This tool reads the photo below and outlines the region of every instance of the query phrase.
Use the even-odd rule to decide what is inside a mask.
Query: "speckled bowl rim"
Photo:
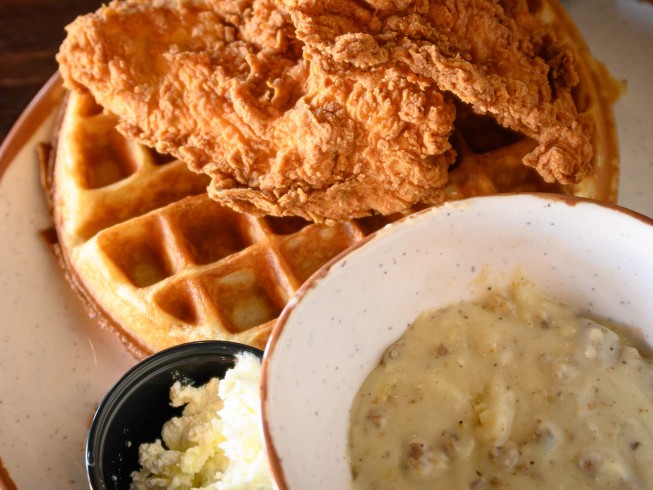
[[[260,388],[261,398],[261,423],[265,446],[272,476],[278,490],[291,490],[286,481],[281,461],[270,432],[267,409],[269,364],[271,359],[274,355],[275,349],[293,312],[310,291],[318,287],[330,274],[336,268],[351,255],[371,243],[380,240],[390,240],[399,230],[409,226],[417,219],[427,214],[437,214],[438,210],[444,207],[468,207],[470,202],[474,203],[492,200],[510,200],[517,196],[521,198],[525,197],[546,203],[563,203],[571,207],[582,205],[597,206],[609,212],[615,212],[639,221],[653,228],[653,219],[642,214],[616,204],[580,197],[546,193],[510,193],[474,197],[453,201],[448,201],[424,210],[415,213],[389,224],[359,241],[327,262],[304,282],[282,311],[274,326],[264,352],[262,364]]]
[[[142,377],[167,368],[170,363],[175,363],[186,357],[215,355],[216,357],[227,356],[233,359],[238,353],[247,352],[254,354],[257,358],[262,359],[264,352],[258,348],[235,342],[215,340],[203,340],[184,343],[160,351],[142,360],[123,374],[120,378],[107,392],[99,404],[94,414],[87,435],[85,447],[85,464],[87,480],[90,489],[95,489],[99,490],[108,488],[101,471],[102,465],[95,465],[95,450],[101,446],[102,432],[108,428],[112,419],[109,410],[115,407],[121,403],[120,397],[134,390],[133,386],[137,384]]]

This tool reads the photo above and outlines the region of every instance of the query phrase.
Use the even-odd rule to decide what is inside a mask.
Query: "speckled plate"
[[[48,140],[56,106],[63,93],[54,79],[32,103],[0,148],[0,237],[0,289],[0,411],[0,489],[12,488],[11,479],[19,489],[87,489],[84,465],[84,442],[90,421],[96,406],[110,387],[135,362],[124,350],[113,334],[99,330],[94,322],[88,319],[79,301],[70,290],[40,233],[49,223],[45,201],[40,187],[36,151],[37,143]],[[606,64],[615,78],[627,80],[628,90],[615,107],[621,150],[622,171],[619,204],[653,217],[653,137],[653,92],[649,89],[653,75],[653,64],[648,61],[653,50],[653,5],[639,0],[570,0],[565,3],[578,24],[594,54]]]
[[[58,77],[53,77],[28,108],[0,148],[0,168],[2,172],[0,183],[0,261],[0,313],[0,489],[49,489],[88,488],[85,470],[84,445],[89,425],[97,405],[108,390],[135,362],[112,333],[101,330],[87,315],[80,302],[66,282],[58,263],[41,233],[50,226],[46,203],[40,184],[37,148],[39,142],[48,141],[57,107],[63,94]]]

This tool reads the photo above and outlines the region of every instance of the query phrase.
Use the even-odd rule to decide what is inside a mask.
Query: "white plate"
[[[36,128],[40,114],[32,106],[18,126],[29,129],[29,137],[19,152],[12,156],[0,182],[0,289],[0,460],[19,489],[48,489],[87,488],[84,464],[84,446],[87,428],[96,406],[106,391],[135,361],[127,354],[113,334],[99,330],[95,322],[89,320],[79,301],[71,291],[39,231],[49,226],[48,214],[40,185],[35,149],[38,142],[47,140],[53,120],[52,103],[48,115]],[[653,6],[638,0],[572,0],[565,2],[595,55],[607,65],[615,78],[628,80],[628,91],[615,106],[620,145],[621,167],[620,204],[653,218],[653,136],[653,92],[649,89],[653,75]],[[21,131],[14,131],[5,142],[0,159],[22,143]],[[0,470],[0,490],[4,486]]]

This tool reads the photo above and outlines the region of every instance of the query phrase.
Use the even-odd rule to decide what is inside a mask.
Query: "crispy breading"
[[[213,177],[209,193],[216,200],[251,214],[295,215],[314,220],[353,218],[376,212],[387,214],[407,209],[416,203],[441,201],[448,168],[455,156],[449,141],[455,116],[455,105],[430,80],[399,65],[387,64],[374,70],[353,69],[329,73],[303,57],[303,47],[288,16],[269,0],[163,0],[147,1],[129,0],[110,4],[71,23],[57,59],[67,88],[89,91],[102,106],[120,118],[119,130],[129,137],[185,160],[193,170],[204,172]]]
[[[417,204],[443,201],[448,168],[456,156],[450,144],[456,111],[453,99],[470,105],[476,113],[493,115],[499,123],[533,139],[538,143],[523,161],[536,169],[547,182],[578,183],[592,168],[591,126],[579,119],[571,92],[578,82],[572,48],[558,43],[552,30],[529,12],[527,0],[374,0],[367,2],[338,0],[125,0],[112,3],[72,23],[58,57],[67,87],[90,91],[99,103],[122,120],[118,128],[127,136],[185,160],[193,170],[211,175],[210,196],[237,210],[253,214],[294,215],[318,221],[359,217],[376,212],[384,214],[407,210]]]
[[[297,37],[305,43],[306,56],[330,74],[354,69],[378,70],[388,65],[399,66],[429,79],[441,90],[451,93],[481,114],[491,113],[500,124],[533,138],[539,145],[523,159],[525,164],[535,167],[547,182],[578,183],[592,168],[592,128],[579,119],[572,97],[572,88],[579,82],[574,66],[574,52],[572,48],[557,41],[552,30],[531,13],[526,0],[371,0],[360,2],[348,0],[281,0],[297,27]]]

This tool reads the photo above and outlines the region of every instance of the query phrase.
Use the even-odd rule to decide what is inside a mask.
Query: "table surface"
[[[77,15],[95,10],[102,4],[102,0],[0,0],[0,142],[4,139],[16,120],[36,93],[57,69],[55,55],[65,35],[64,27],[74,19]]]

